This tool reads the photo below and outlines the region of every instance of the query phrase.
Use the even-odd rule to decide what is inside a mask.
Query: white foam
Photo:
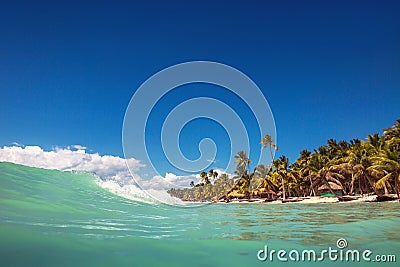
[[[162,190],[156,190],[152,189],[145,191],[141,189],[135,185],[131,184],[127,185],[120,185],[116,182],[112,180],[105,181],[98,179],[97,184],[103,188],[114,194],[127,199],[139,202],[142,202],[150,204],[156,204],[163,203],[173,205],[183,205],[183,202],[179,199],[170,196],[166,191]]]
[[[100,178],[97,182],[100,186],[106,189],[112,193],[131,200],[153,204],[160,203],[160,202],[173,205],[183,205],[182,201],[169,195],[166,190],[172,187],[171,184],[180,184],[189,186],[190,180],[196,180],[195,177],[191,177],[177,176],[173,174],[167,174],[165,178],[157,175],[150,180],[142,180],[141,186],[146,186],[144,190],[135,185],[127,165],[133,170],[137,171],[145,166],[141,161],[133,158],[126,159],[115,156],[106,155],[102,156],[97,153],[86,153],[86,147],[79,145],[70,146],[65,148],[56,148],[50,151],[46,151],[38,146],[24,146],[15,144],[14,146],[8,146],[0,147],[0,162],[3,161],[34,167],[48,169],[56,169],[62,171],[87,172],[95,175]],[[136,181],[141,181],[141,178],[135,174]]]

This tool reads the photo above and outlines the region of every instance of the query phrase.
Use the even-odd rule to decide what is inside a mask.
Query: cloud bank
[[[5,146],[0,149],[0,161],[4,161],[34,167],[48,169],[54,169],[62,171],[70,171],[74,170],[79,171],[84,171],[94,173],[102,179],[105,180],[113,180],[121,184],[133,184],[133,179],[127,167],[127,163],[131,168],[131,170],[136,171],[145,166],[140,161],[132,158],[126,160],[119,157],[107,155],[102,156],[97,153],[93,154],[88,153],[85,151],[86,147],[76,145],[65,148],[58,148],[58,147],[51,151],[44,151],[40,146],[27,146],[23,147],[21,145],[17,146]]]
[[[97,153],[86,153],[86,147],[79,145],[75,145],[64,148],[57,147],[50,151],[46,151],[38,146],[24,146],[18,143],[13,143],[13,146],[5,146],[0,149],[0,162],[9,162],[39,168],[50,169],[54,169],[62,171],[83,171],[93,173],[100,177],[99,185],[113,193],[129,199],[150,202],[154,202],[154,198],[160,201],[172,204],[180,203],[180,200],[172,197],[165,191],[173,187],[176,188],[189,187],[190,182],[199,183],[200,179],[200,175],[179,176],[172,173],[166,173],[165,177],[159,176],[155,176],[148,180],[143,179],[136,173],[145,166],[139,160],[132,158],[126,160],[116,156],[106,155],[102,156]],[[127,163],[133,172],[134,179],[129,171]],[[220,175],[225,172],[221,170],[216,170]],[[136,181],[140,184],[140,189],[137,185]]]

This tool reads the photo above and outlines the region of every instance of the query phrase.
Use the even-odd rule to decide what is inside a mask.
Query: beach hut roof
[[[343,190],[343,187],[333,182],[329,182],[329,184],[332,190]],[[328,186],[326,185],[328,184],[325,184],[321,185],[318,189],[319,191],[324,190],[329,190]]]
[[[246,195],[242,193],[241,194],[239,190],[234,190],[232,191],[228,194],[228,196],[233,197],[243,197]]]
[[[255,193],[265,193],[277,195],[276,194],[274,191],[266,189],[267,188],[258,188],[252,192]]]

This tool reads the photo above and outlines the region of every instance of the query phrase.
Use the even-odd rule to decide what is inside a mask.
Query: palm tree
[[[276,150],[278,150],[278,149],[277,145],[273,143],[272,137],[268,134],[266,134],[262,139],[260,143],[262,146],[261,150],[262,149],[266,148],[268,146],[270,151],[271,159],[271,163],[273,162],[274,158],[272,148]]]
[[[382,188],[386,186],[393,188],[399,199],[400,197],[400,151],[397,149],[386,148],[381,150],[379,154],[372,158],[373,162],[372,166],[367,169],[372,170],[384,172],[384,176],[376,182],[376,188]]]
[[[243,167],[243,169],[247,169],[245,168],[248,167],[250,172],[250,165],[251,161],[247,156],[246,152],[244,151],[240,151],[237,153],[238,154],[234,156],[236,160],[235,159],[236,166],[237,164],[237,169],[241,167]]]
[[[400,138],[400,119],[397,119],[393,126],[383,130],[385,135],[388,139],[395,138]]]
[[[400,150],[400,119],[398,119],[393,126],[384,130],[384,135],[385,145],[391,149],[395,149]]]
[[[293,165],[293,170],[297,172],[298,176],[302,178],[304,180],[308,180],[310,185],[309,192],[310,197],[312,194],[316,197],[316,193],[313,186],[312,176],[309,173],[308,165],[310,161],[311,153],[311,152],[307,150],[303,150],[300,152],[300,156]]]
[[[223,173],[218,177],[220,178],[216,181],[219,181],[224,184],[228,183],[229,179],[229,178],[228,174],[224,173]]]
[[[343,186],[339,179],[345,179],[345,177],[341,174],[339,169],[338,171],[337,165],[332,165],[333,160],[329,159],[328,155],[323,155],[317,152],[311,156],[309,163],[307,167],[309,173],[310,181],[312,181],[312,187],[317,186],[320,184],[325,184],[330,192],[334,195],[337,195],[332,189],[329,183],[329,181],[333,182],[343,187]],[[319,149],[319,151],[323,151],[325,149]]]
[[[239,178],[239,179],[233,189],[238,189],[244,194],[248,196],[250,196],[250,192],[249,191],[250,187],[250,183],[254,175],[254,174],[250,173],[250,165],[251,161],[247,156],[246,152],[244,151],[239,151],[235,157],[236,169],[235,174],[236,172],[236,177]],[[248,171],[247,172],[246,167],[248,167]]]
[[[353,194],[356,180],[358,181],[360,193],[362,194],[366,191],[369,191],[368,182],[370,186],[375,193],[375,194],[380,195],[378,191],[376,190],[375,183],[371,177],[373,173],[368,169],[372,164],[371,156],[372,157],[376,151],[373,145],[369,143],[362,141],[353,145],[349,150],[348,156],[347,156],[342,159],[344,163],[341,165],[348,169],[351,173],[351,177],[350,188],[349,194]]]
[[[296,180],[293,173],[292,174],[288,168],[289,164],[288,163],[288,158],[284,156],[282,156],[275,160],[273,161],[273,165],[275,169],[275,170],[279,175],[281,179],[282,189],[282,195],[283,199],[286,199],[286,195],[285,184],[284,180],[287,179],[291,178],[295,180]],[[288,186],[288,192],[290,198],[290,189]]]
[[[254,170],[254,177],[256,185],[254,186],[257,188],[261,188],[261,184],[263,184],[263,181],[266,179],[267,173],[268,172],[267,169],[264,164],[258,164]]]
[[[205,173],[204,171],[200,173],[200,179],[203,183],[208,184],[210,183],[210,181],[208,177],[206,171]]]
[[[372,135],[368,135],[367,138],[368,143],[372,145],[376,150],[377,151],[378,151],[383,147],[384,143],[384,142],[383,138],[379,136],[379,134],[375,133],[377,134]]]
[[[255,182],[253,182],[253,188],[258,189],[264,188],[268,190],[271,190],[276,192],[279,191],[279,185],[276,181],[273,176],[273,172],[271,168],[267,168],[264,164],[259,164],[261,165],[257,165],[254,171],[254,176],[253,180],[255,180]]]
[[[335,139],[329,139],[327,142],[328,146],[327,147],[328,156],[332,159],[338,157],[340,153],[339,145],[337,143]]]
[[[218,173],[212,169],[210,169],[208,175],[208,177],[214,180],[218,177]]]

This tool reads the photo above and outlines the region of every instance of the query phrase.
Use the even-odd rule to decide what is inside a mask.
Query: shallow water
[[[257,252],[267,245],[269,250],[298,250],[313,249],[318,252],[329,247],[337,249],[336,242],[338,238],[345,238],[349,246],[344,249],[371,250],[374,254],[395,255],[400,262],[400,203],[370,203],[306,204],[293,203],[272,205],[244,203],[234,204],[214,204],[196,208],[180,208],[163,205],[153,205],[133,201],[114,195],[97,185],[93,176],[89,175],[38,169],[0,162],[0,252],[1,266],[211,266],[287,266],[311,265],[344,266],[398,266],[398,262],[355,262],[331,261],[327,258],[320,262],[281,262],[276,258],[262,262],[257,259]]]

